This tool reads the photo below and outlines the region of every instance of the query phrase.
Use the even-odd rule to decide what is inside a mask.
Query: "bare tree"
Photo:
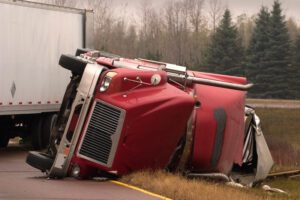
[[[220,0],[209,0],[209,16],[211,17],[213,29],[213,32],[217,31],[216,30],[217,25],[221,18],[224,11],[224,6],[222,5],[222,1]]]
[[[150,59],[161,59],[162,55],[161,55],[163,39],[164,34],[163,31],[163,22],[157,10],[154,9],[151,4],[150,4],[146,1],[144,1],[141,5],[141,24],[139,34],[139,56],[146,57]]]
[[[74,7],[76,7],[77,1],[78,0],[52,0],[51,3],[59,6]]]
[[[205,0],[185,0],[185,2],[183,2],[187,5],[188,9],[188,12],[190,20],[190,22],[193,27],[195,32],[199,32],[199,28],[201,24],[203,16],[202,17],[202,12],[204,1]]]
[[[287,21],[287,26],[289,34],[290,37],[293,42],[296,41],[297,37],[300,33],[299,27],[298,27],[297,23],[296,23],[294,18],[289,18]]]
[[[253,31],[255,24],[255,20],[253,15],[253,17],[249,17],[245,14],[242,14],[237,17],[237,21],[236,26],[238,30],[239,36],[241,40],[242,43],[240,44],[246,49],[247,49],[249,45]]]
[[[94,33],[95,39],[94,38],[95,44],[95,46],[97,49],[109,51],[110,49],[110,41],[114,39],[111,36],[113,26],[116,20],[114,19],[113,14],[113,10],[109,5],[109,4],[108,0],[94,0],[92,1],[88,1],[84,3],[87,3],[83,6],[88,9],[92,9],[94,12],[94,27],[95,35]]]

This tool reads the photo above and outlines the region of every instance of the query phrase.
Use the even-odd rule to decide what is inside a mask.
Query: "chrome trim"
[[[96,163],[107,167],[111,167],[113,163],[119,142],[120,137],[122,132],[124,122],[126,114],[126,111],[123,109],[108,103],[98,99],[94,101],[91,112],[89,116],[87,121],[88,121],[87,125],[84,130],[83,132],[83,136],[80,142],[79,147],[77,152],[77,156]],[[81,154],[80,151],[88,128],[90,123],[90,121],[94,112],[95,107],[97,103],[100,103],[113,108],[120,111],[120,116],[118,120],[118,125],[114,134],[112,135],[111,136],[112,142],[112,146],[110,151],[109,156],[107,163],[104,163],[94,159]]]
[[[216,80],[210,79],[202,78],[191,76],[187,76],[187,77],[183,75],[172,73],[168,73],[168,78],[174,81],[181,83],[185,83],[189,85],[194,84],[200,84],[212,86],[217,87],[232,89],[236,90],[245,91],[249,90],[253,85],[252,83],[244,84],[233,83]]]
[[[56,177],[61,178],[66,176],[67,174],[70,163],[75,151],[76,146],[88,112],[89,107],[91,103],[93,94],[96,86],[98,82],[99,77],[104,67],[96,64],[87,64],[85,69],[80,83],[77,89],[77,93],[74,101],[72,107],[66,127],[63,136],[59,145],[56,157],[52,167],[49,172],[48,177]],[[78,105],[82,105],[81,111],[79,116],[78,121],[73,134],[72,140],[68,141],[67,137],[67,133],[69,129],[70,123],[75,110]],[[65,155],[65,149],[69,147],[69,151],[68,155]]]

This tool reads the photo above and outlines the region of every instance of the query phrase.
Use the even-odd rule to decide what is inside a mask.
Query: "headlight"
[[[80,167],[78,165],[74,165],[72,169],[71,174],[74,178],[79,178],[80,174]]]
[[[108,72],[105,76],[103,80],[102,81],[100,88],[100,92],[104,92],[108,89],[113,77],[118,74],[115,72]]]

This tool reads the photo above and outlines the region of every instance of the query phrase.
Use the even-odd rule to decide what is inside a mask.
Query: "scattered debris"
[[[295,175],[289,176],[289,179],[300,180],[300,174]]]
[[[274,193],[288,194],[288,193],[282,190],[277,188],[273,188],[268,185],[263,185],[262,188],[263,190]]]
[[[243,185],[239,183],[232,181],[228,182],[226,182],[226,185],[238,188],[248,188]]]
[[[102,182],[109,180],[109,178],[105,177],[93,177],[93,180],[97,181]]]

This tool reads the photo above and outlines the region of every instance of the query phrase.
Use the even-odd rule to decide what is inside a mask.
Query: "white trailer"
[[[55,118],[55,113],[58,112],[66,87],[70,79],[71,74],[67,71],[58,66],[59,57],[63,53],[73,54],[78,47],[87,47],[92,48],[93,38],[93,12],[85,10],[61,7],[45,4],[14,0],[0,0],[0,22],[1,26],[0,37],[0,141],[0,147],[6,147],[10,138],[17,136],[25,138],[31,135],[32,143],[35,148],[42,148],[46,146],[49,138],[51,124]]]

